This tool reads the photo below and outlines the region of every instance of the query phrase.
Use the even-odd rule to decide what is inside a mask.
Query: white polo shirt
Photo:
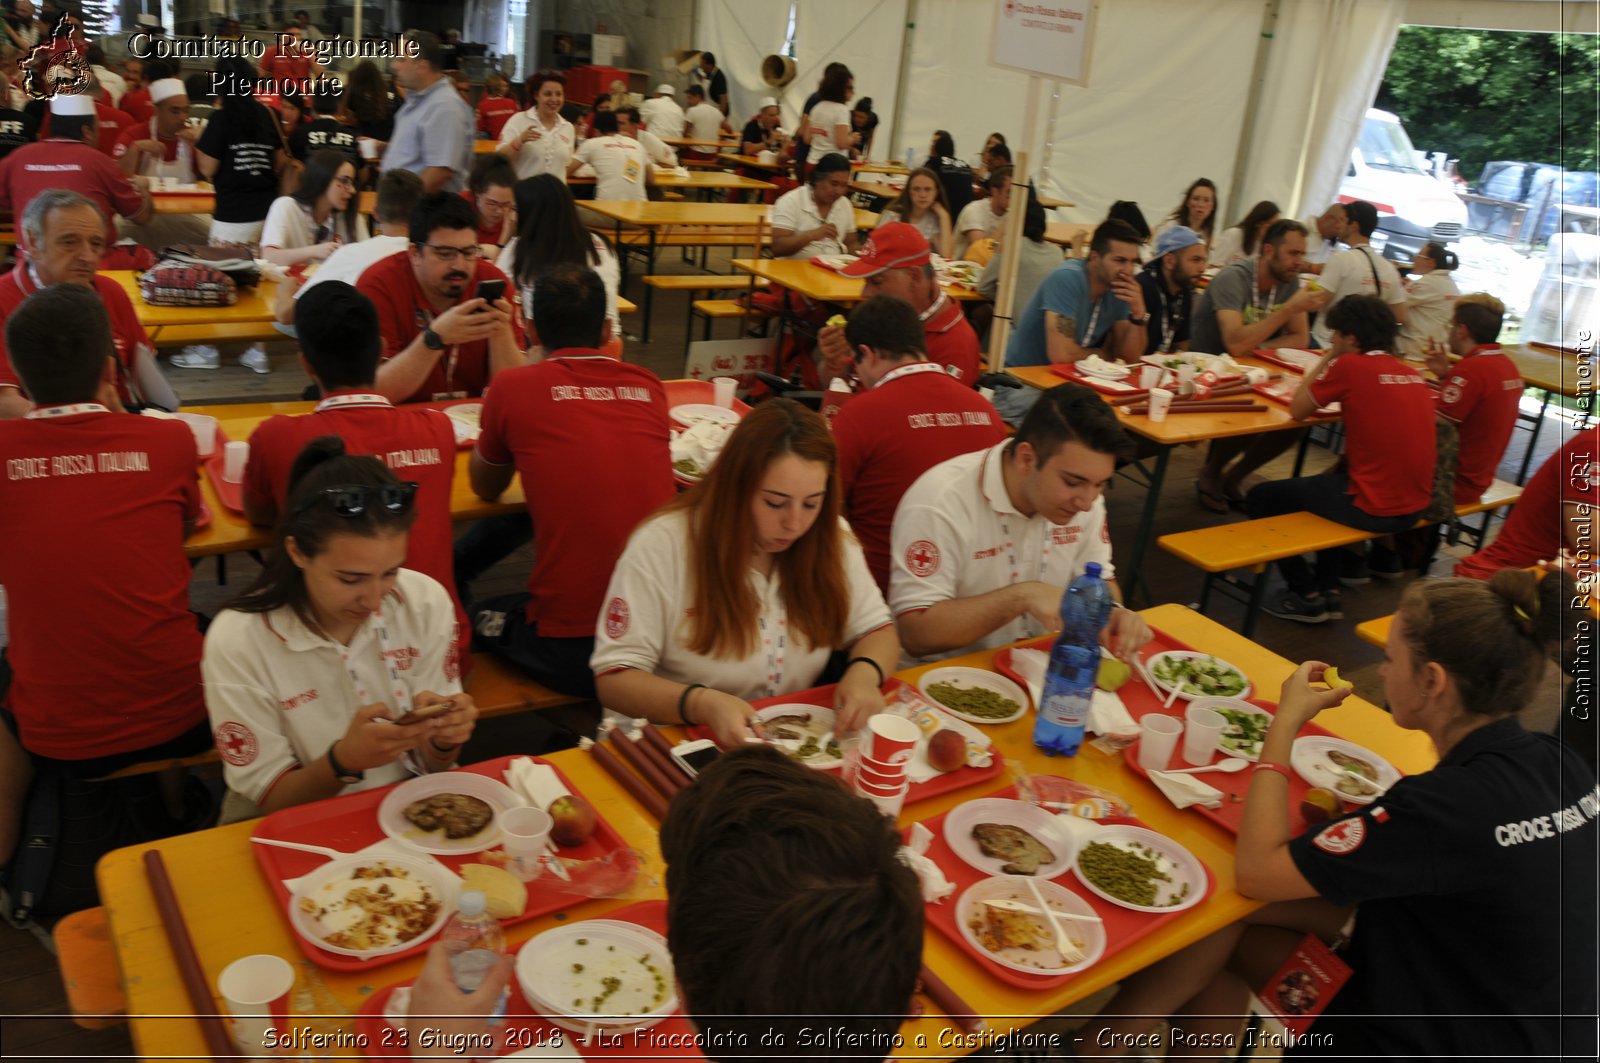
[[[1039,581],[1064,589],[1091,561],[1100,563],[1105,580],[1115,578],[1103,497],[1097,498],[1092,508],[1067,525],[1057,525],[1042,516],[1023,517],[1011,503],[1003,481],[1002,464],[1006,442],[983,450],[949,459],[927,470],[904,495],[893,521],[890,552],[890,605],[896,616],[930,607],[944,601],[972,597],[1026,581]],[[990,648],[1042,634],[1046,630],[1030,617],[1020,617],[954,654]]]
[[[844,252],[843,237],[855,229],[854,209],[847,195],[842,195],[834,201],[825,219],[816,203],[811,186],[805,185],[788,192],[778,198],[770,211],[769,220],[771,227],[798,233],[808,231],[830,221],[835,227],[839,238],[815,240],[787,258],[805,260],[819,255],[838,254]]]
[[[462,692],[455,639],[456,613],[448,592],[435,579],[403,568],[379,616],[367,619],[346,648],[311,631],[288,606],[266,613],[220,612],[207,632],[202,665],[206,702],[228,787],[258,805],[285,772],[315,762],[346,732],[358,706],[381,701],[394,710],[397,699],[387,660],[391,660],[408,699],[427,691],[446,696]],[[408,778],[409,771],[398,761],[366,772],[363,781],[345,786],[341,794],[373,788]],[[341,650],[368,696],[360,699]]]
[[[617,134],[612,134],[588,138],[578,145],[573,157],[592,167],[596,175],[595,200],[643,201],[647,200],[646,185],[648,162],[645,151],[639,141]]]
[[[524,132],[536,126],[542,131],[540,138],[521,146],[512,160],[516,174],[519,180],[545,173],[553,174],[565,183],[568,163],[577,143],[576,131],[571,122],[559,117],[554,129],[547,129],[539,119],[536,108],[530,108],[511,116],[503,126],[497,146],[501,147],[519,141]]]
[[[702,656],[688,649],[688,624],[694,589],[688,567],[688,514],[678,511],[648,520],[633,533],[613,572],[598,621],[591,667],[597,675],[630,667],[682,683],[700,683],[749,701],[815,687],[831,653],[892,622],[888,609],[867,568],[861,547],[842,520],[845,570],[850,599],[842,646],[807,647],[800,638],[779,639],[787,626],[780,575],[775,571],[769,579],[750,568],[747,579],[759,602],[762,632],[751,655],[740,660]]]

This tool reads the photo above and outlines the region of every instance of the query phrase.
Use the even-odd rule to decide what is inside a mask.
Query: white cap
[[[659,95],[664,95],[675,96],[675,88],[669,84],[662,84],[657,86],[656,93]]]
[[[761,98],[758,104],[758,111],[766,109],[768,107],[775,107],[779,106],[778,100],[774,97],[769,96]]]
[[[149,86],[149,96],[152,104],[158,104],[171,97],[181,95],[187,95],[187,88],[182,81],[176,78],[165,78],[156,80]]]
[[[159,16],[155,14],[146,13],[142,13],[136,16],[136,24],[141,26],[150,27],[159,27],[161,24]]]
[[[89,94],[67,94],[52,96],[50,104],[52,114],[64,117],[82,117],[93,116],[97,113],[94,99]]]

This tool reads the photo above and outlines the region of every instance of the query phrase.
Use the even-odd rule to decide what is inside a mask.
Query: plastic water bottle
[[[1096,682],[1100,659],[1099,637],[1108,620],[1113,603],[1109,588],[1101,576],[1099,563],[1086,563],[1085,572],[1071,583],[1061,601],[1062,630],[1051,649],[1034,734],[1034,744],[1048,755],[1074,756],[1080,748]]]
[[[485,894],[479,890],[463,890],[459,896],[457,913],[451,917],[442,930],[441,936],[448,954],[453,979],[461,992],[470,993],[480,986],[490,970],[506,951],[505,938],[499,921],[487,913]]]

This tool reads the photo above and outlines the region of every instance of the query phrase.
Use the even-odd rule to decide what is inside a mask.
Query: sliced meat
[[[993,858],[1008,861],[1002,869],[1005,874],[1035,875],[1042,866],[1055,860],[1055,853],[1027,831],[1013,825],[981,823],[973,827],[972,836],[984,854]]]
[[[404,812],[406,819],[421,829],[429,831],[444,829],[446,838],[453,840],[471,837],[482,831],[492,821],[494,813],[492,807],[481,799],[461,794],[445,793],[419,800],[407,806]]]

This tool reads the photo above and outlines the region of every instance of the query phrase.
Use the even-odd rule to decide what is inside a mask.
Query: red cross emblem
[[[1365,831],[1365,821],[1358,816],[1331,824],[1318,833],[1313,844],[1324,851],[1334,855],[1344,855],[1354,851],[1363,843]]]
[[[937,545],[928,540],[918,540],[908,546],[905,557],[906,565],[909,571],[917,577],[926,577],[938,572],[941,555]]]
[[[230,721],[217,728],[214,737],[215,745],[223,759],[235,766],[242,767],[250,764],[255,760],[259,750],[259,744],[253,732],[246,726],[237,722]]]
[[[605,623],[607,635],[614,639],[622,637],[628,630],[630,615],[629,609],[625,600],[621,596],[613,598],[608,604],[605,613]]]

